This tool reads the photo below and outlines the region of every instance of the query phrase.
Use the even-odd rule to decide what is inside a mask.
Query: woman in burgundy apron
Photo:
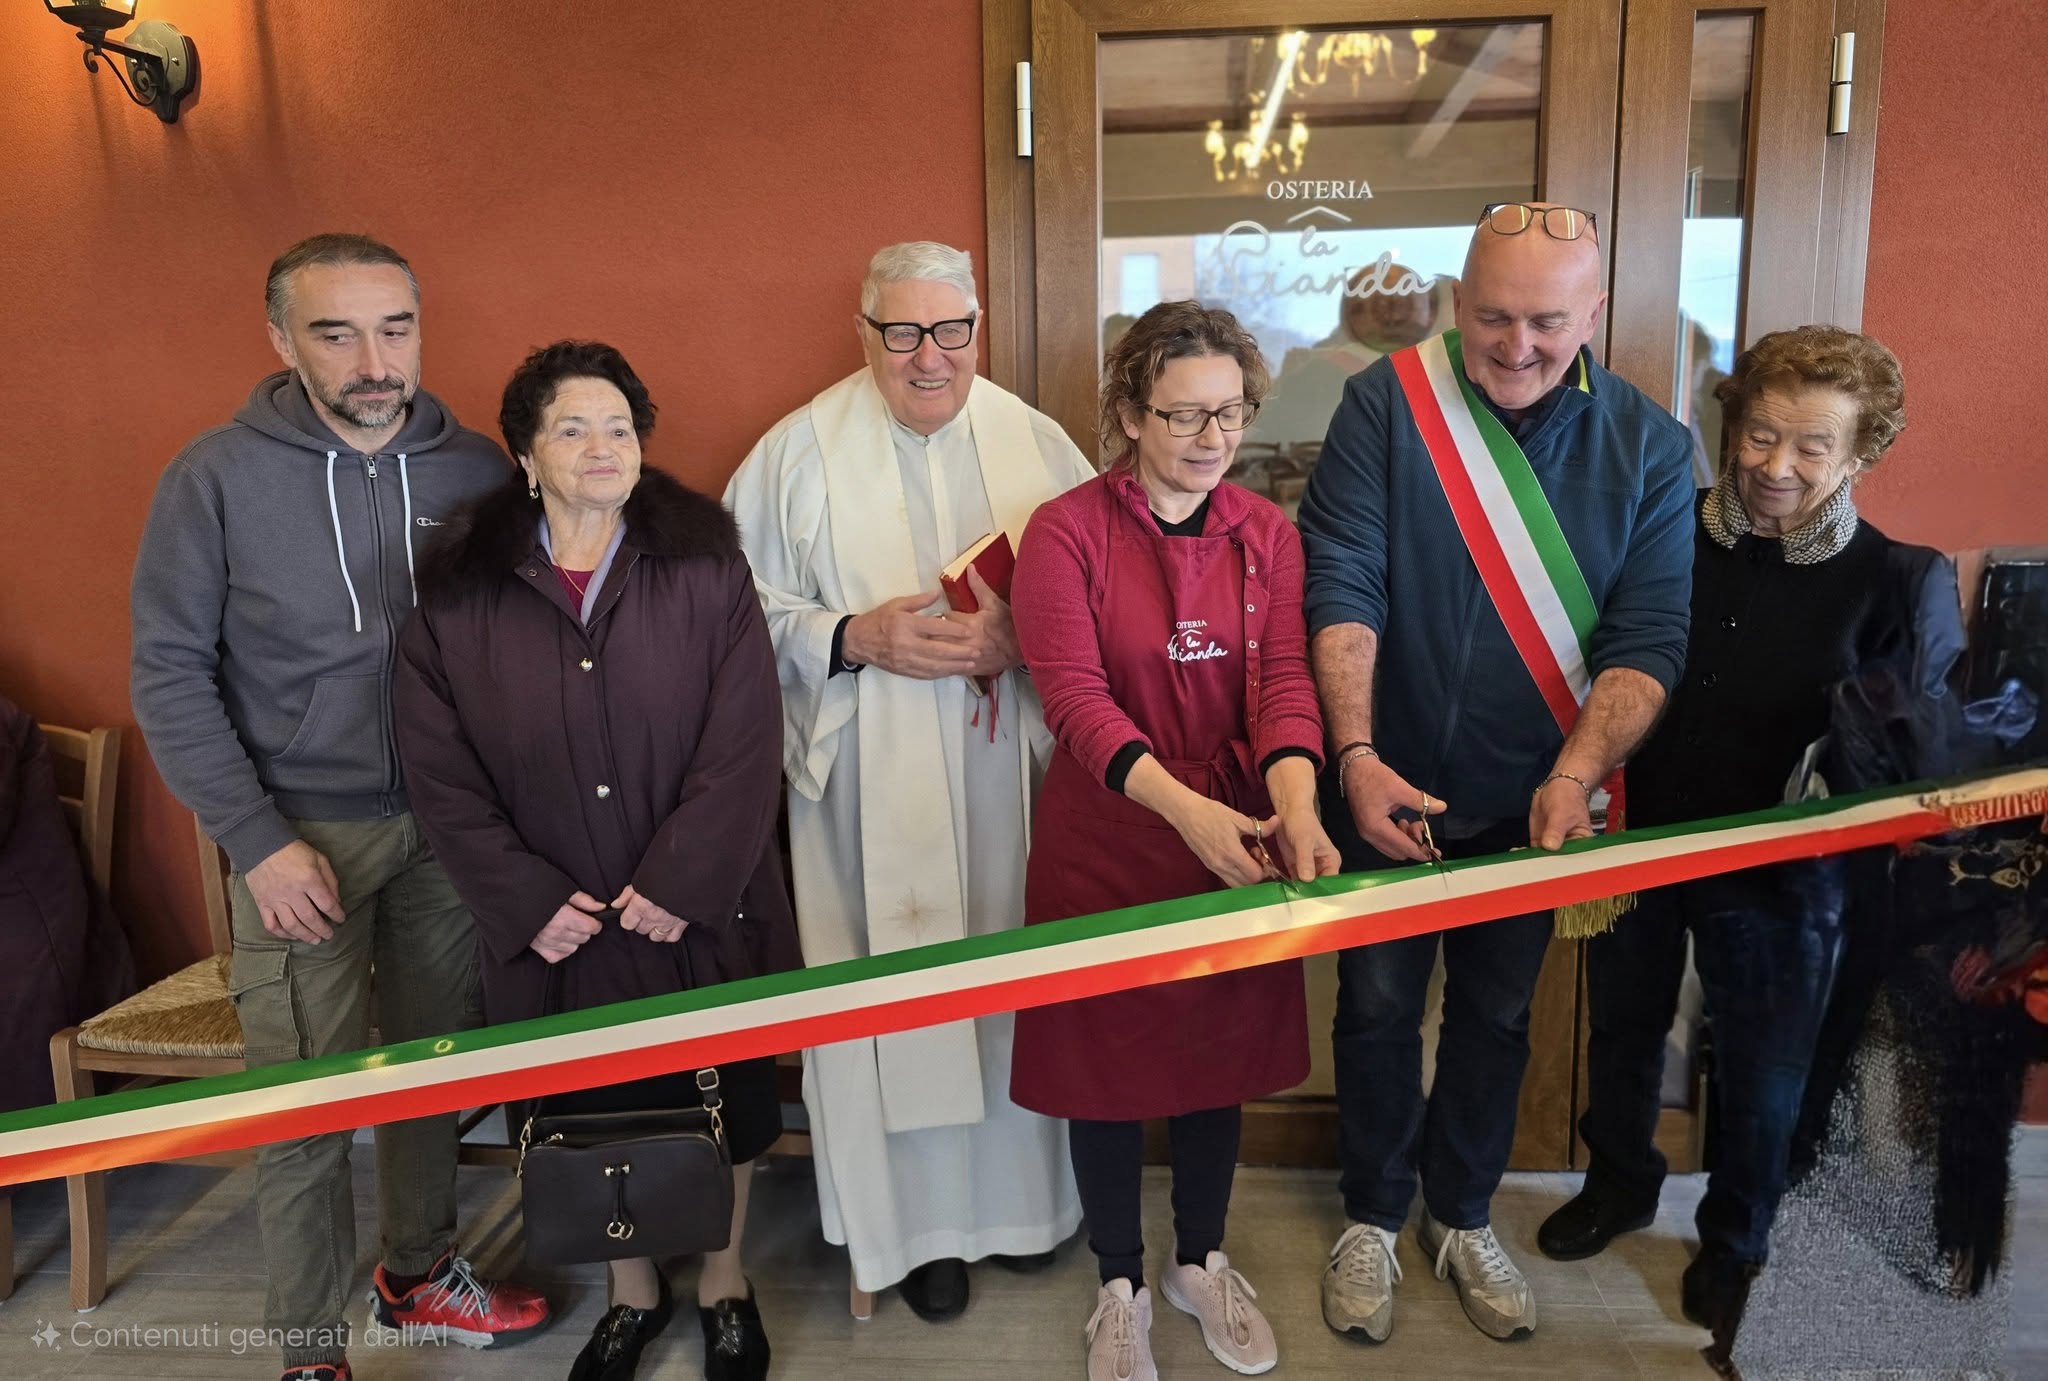
[[[1148,903],[1284,876],[1305,880],[1337,871],[1337,855],[1316,818],[1314,784],[1324,737],[1307,658],[1301,541],[1276,506],[1223,479],[1268,382],[1256,344],[1229,313],[1183,302],[1155,306],[1126,332],[1105,362],[1103,438],[1120,456],[1107,474],[1039,508],[1023,538],[1013,590],[1015,626],[1058,747],[1037,805],[1027,876],[1027,925]],[[1088,1329],[1090,1381],[1152,1379],[1141,1233],[1142,1119],[1168,1119],[1177,1253],[1162,1282],[1167,1301],[1198,1318],[1208,1348],[1237,1372],[1264,1372],[1278,1360],[1272,1332],[1220,1248],[1237,1151],[1241,1102],[1297,1085],[1309,1070],[1303,978],[1298,962],[1284,962],[1027,1010],[1017,1015],[1012,1094],[1019,1106],[1068,1120],[1075,1171],[1103,1283]]]

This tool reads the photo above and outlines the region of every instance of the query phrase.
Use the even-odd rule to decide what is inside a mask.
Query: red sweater
[[[1126,471],[1094,479],[1041,506],[1030,520],[1020,545],[1012,592],[1012,611],[1018,636],[1051,732],[1098,783],[1118,750],[1132,741],[1152,742],[1112,699],[1103,669],[1101,641],[1115,634],[1100,619],[1110,532],[1117,521],[1139,521],[1157,531],[1142,489]],[[1252,573],[1246,576],[1246,598],[1258,611],[1247,618],[1247,676],[1258,673],[1256,731],[1251,743],[1253,761],[1262,764],[1279,749],[1300,748],[1322,763],[1323,731],[1308,659],[1303,597],[1304,557],[1299,533],[1274,504],[1226,481],[1213,490],[1204,535],[1232,533],[1244,546]]]

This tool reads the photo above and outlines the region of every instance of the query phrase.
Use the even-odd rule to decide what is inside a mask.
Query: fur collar
[[[420,562],[417,584],[423,599],[434,594],[495,584],[540,548],[535,534],[539,503],[527,495],[523,474],[516,471],[513,483],[472,503],[458,513]],[[652,556],[674,558],[709,557],[724,562],[739,556],[740,548],[736,522],[719,501],[690,489],[660,470],[645,466],[623,509],[625,532],[622,548]]]

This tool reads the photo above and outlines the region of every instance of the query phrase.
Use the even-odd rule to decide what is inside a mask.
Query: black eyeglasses
[[[861,319],[880,334],[885,349],[892,353],[914,353],[928,334],[940,349],[950,351],[962,349],[973,340],[975,317],[940,321],[927,326],[913,322],[881,322],[863,314]]]
[[[1487,204],[1479,221],[1499,235],[1515,235],[1526,231],[1531,224],[1540,222],[1545,232],[1554,239],[1572,241],[1587,235],[1596,235],[1597,219],[1593,213],[1563,206],[1541,207],[1525,203],[1506,202]]]
[[[1223,432],[1238,432],[1243,430],[1255,419],[1259,405],[1248,401],[1230,404],[1215,410],[1191,409],[1164,410],[1147,404],[1138,405],[1166,422],[1169,435],[1186,438],[1198,436],[1206,430],[1212,418]]]

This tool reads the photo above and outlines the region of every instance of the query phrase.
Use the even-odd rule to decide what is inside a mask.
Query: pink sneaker
[[[1141,1287],[1134,1292],[1128,1278],[1119,1278],[1099,1287],[1097,1308],[1086,1325],[1089,1381],[1158,1381],[1158,1374],[1149,1345],[1149,1331],[1152,1320],[1151,1292]]]
[[[1198,1319],[1205,1344],[1216,1358],[1232,1370],[1244,1374],[1260,1374],[1277,1365],[1277,1343],[1269,1324],[1253,1302],[1257,1294],[1221,1251],[1211,1251],[1203,1267],[1175,1263],[1166,1272],[1162,1290],[1169,1303]]]

